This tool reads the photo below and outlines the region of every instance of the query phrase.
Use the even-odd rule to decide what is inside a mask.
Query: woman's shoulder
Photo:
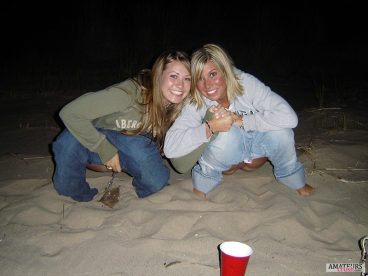
[[[107,88],[107,90],[114,90],[128,95],[134,98],[140,97],[141,95],[141,90],[142,92],[140,85],[133,79],[128,79],[118,83],[117,83]]]
[[[129,78],[119,83],[113,85],[110,87],[113,87],[117,89],[123,90],[127,92],[135,94],[139,91],[141,90],[140,85],[133,79]]]
[[[234,72],[237,77],[241,82],[246,83],[258,83],[261,81],[258,78],[253,75],[252,75],[237,68],[234,68]]]

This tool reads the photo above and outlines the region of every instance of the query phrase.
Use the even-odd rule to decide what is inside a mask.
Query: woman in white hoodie
[[[231,173],[237,169],[251,170],[260,167],[268,160],[273,164],[275,178],[283,184],[295,190],[302,196],[308,196],[314,192],[314,188],[305,183],[304,167],[297,159],[295,147],[293,130],[297,125],[298,121],[296,113],[287,102],[256,78],[235,68],[231,58],[219,45],[207,44],[193,53],[191,61],[192,86],[194,91],[192,101],[186,104],[181,114],[166,134],[164,152],[178,171],[183,172],[194,166],[192,170],[193,190],[196,194],[204,197],[221,183],[223,175]]]

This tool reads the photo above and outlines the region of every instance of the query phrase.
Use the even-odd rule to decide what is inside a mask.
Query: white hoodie
[[[296,128],[298,121],[297,115],[290,105],[280,96],[274,92],[255,77],[239,70],[235,68],[235,73],[237,74],[244,89],[244,94],[235,98],[235,99],[230,105],[229,110],[243,113],[243,126],[246,131],[258,131],[263,132],[288,128]],[[210,106],[217,105],[217,102],[205,98],[205,106],[198,110],[193,104],[187,103],[180,115],[168,131],[166,135],[164,146],[164,154],[169,158],[176,158],[181,157],[193,151],[203,144],[209,141],[206,137],[206,131],[203,120],[207,110]]]

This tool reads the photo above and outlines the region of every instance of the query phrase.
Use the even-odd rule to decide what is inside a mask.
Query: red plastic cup
[[[239,242],[232,241],[223,242],[220,246],[221,258],[221,276],[244,276],[247,266],[249,259],[253,252],[252,248],[246,244]]]

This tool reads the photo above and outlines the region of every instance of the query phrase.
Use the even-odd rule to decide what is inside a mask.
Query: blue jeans
[[[160,190],[168,183],[170,172],[167,166],[164,164],[157,146],[150,138],[140,135],[132,136],[128,136],[116,131],[103,129],[99,129],[106,137],[118,150],[122,170],[133,177],[133,185],[138,196],[142,198],[152,194]],[[70,197],[77,201],[90,201],[98,192],[96,188],[91,188],[86,181],[86,165],[92,163],[102,164],[102,163],[97,153],[92,152],[78,142],[68,130],[64,130],[57,138],[52,146],[54,154],[56,166],[53,178],[54,187],[59,194]]]
[[[208,146],[192,170],[192,179],[194,188],[204,193],[208,193],[220,184],[223,176],[222,172],[228,169],[233,165],[245,160],[251,160],[261,157],[267,157],[272,164],[274,175],[278,181],[292,189],[299,189],[305,185],[304,165],[297,161],[294,138],[294,134],[292,129],[284,129],[275,131],[261,132],[254,131],[248,132],[233,125],[229,132],[221,132]]]

